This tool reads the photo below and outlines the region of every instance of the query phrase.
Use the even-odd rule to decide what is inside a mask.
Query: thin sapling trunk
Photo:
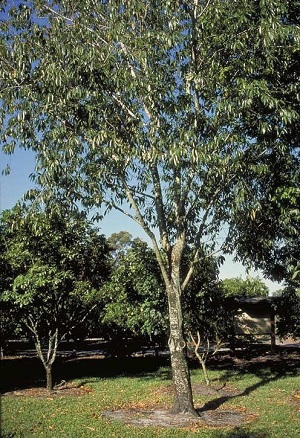
[[[210,352],[210,342],[208,338],[206,340],[206,346],[202,345],[203,349],[201,353],[199,350],[202,342],[201,337],[199,331],[197,331],[197,342],[196,340],[190,332],[190,338],[192,345],[194,349],[194,353],[200,363],[202,368],[205,381],[207,385],[210,385],[210,381],[206,365],[207,359]],[[218,351],[221,345],[221,340],[217,337],[216,339],[217,341],[212,354],[213,356]]]
[[[58,345],[58,331],[57,327],[53,333],[50,329],[48,335],[48,347],[46,352],[43,351],[41,341],[40,334],[38,333],[37,324],[30,318],[28,318],[27,326],[32,333],[36,351],[39,358],[43,364],[45,370],[46,378],[46,387],[49,391],[53,391],[53,382],[52,367],[54,362],[56,358],[57,349]]]

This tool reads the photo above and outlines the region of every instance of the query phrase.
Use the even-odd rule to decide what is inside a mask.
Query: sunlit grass
[[[220,400],[219,409],[236,410],[249,414],[249,423],[236,428],[224,427],[226,428],[197,427],[181,429],[170,429],[149,427],[145,428],[127,425],[121,422],[108,420],[101,413],[107,409],[111,410],[129,407],[148,408],[171,407],[172,396],[168,390],[171,384],[169,369],[164,368],[145,374],[138,374],[134,376],[121,376],[108,378],[88,377],[74,381],[92,389],[84,395],[75,397],[55,397],[39,398],[19,396],[2,396],[2,437],[51,437],[55,438],[64,437],[126,437],[188,437],[193,436],[219,438],[297,438],[300,434],[300,399],[292,396],[300,388],[298,368],[282,374],[272,370],[262,364],[261,368],[252,372],[228,368],[220,370],[209,370],[214,387],[221,387],[226,383],[226,387],[237,389],[232,395]],[[217,395],[195,395],[195,405],[200,408],[211,401],[216,401]],[[192,370],[192,383],[204,383],[200,370]]]

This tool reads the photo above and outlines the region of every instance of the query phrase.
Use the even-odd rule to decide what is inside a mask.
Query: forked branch
[[[201,364],[205,380],[207,385],[210,385],[210,381],[206,365],[207,359],[210,352],[210,341],[208,337],[206,339],[206,345],[204,345],[204,343],[201,338],[199,331],[197,331],[197,341],[191,332],[189,333],[190,341],[193,347],[194,353],[197,358]],[[212,355],[215,355],[220,348],[222,344],[221,340],[218,336],[218,334],[216,334],[216,343],[213,348]],[[202,351],[200,351],[200,347],[202,347]],[[202,346],[200,345],[203,344]]]

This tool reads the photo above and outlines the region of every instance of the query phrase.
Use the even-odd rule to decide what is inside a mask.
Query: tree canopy
[[[298,157],[286,163],[285,168],[277,169],[271,178],[275,177],[278,181],[274,184],[272,180],[267,184],[259,202],[253,210],[248,208],[247,222],[241,211],[237,212],[236,228],[232,236],[231,246],[236,248],[240,260],[251,262],[253,267],[262,269],[265,275],[274,280],[281,281],[299,287],[300,260],[299,247],[300,213],[299,164],[298,166],[299,152]],[[248,206],[253,202],[250,199]]]
[[[84,206],[118,209],[139,223],[152,241],[165,285],[168,301],[170,328],[170,348],[175,391],[175,410],[194,413],[187,368],[185,363],[181,293],[186,288],[199,259],[225,245],[229,251],[231,241],[244,230],[236,224],[244,223],[258,211],[266,193],[273,193],[286,175],[290,188],[299,184],[288,175],[287,168],[299,169],[298,137],[299,124],[299,3],[286,0],[251,1],[210,0],[149,1],[145,0],[107,1],[32,0],[15,6],[4,1],[5,18],[1,23],[0,37],[1,63],[1,119],[4,125],[0,136],[6,152],[12,152],[17,145],[35,150],[37,154],[36,180],[44,187],[44,199],[48,193],[82,202]],[[188,244],[193,248],[190,266],[183,274],[181,261]]]
[[[126,255],[129,250],[134,248],[143,246],[143,241],[139,238],[133,238],[129,232],[125,231],[121,231],[116,233],[111,234],[108,238],[108,240],[110,247],[111,254],[114,260],[116,267]]]
[[[245,298],[260,297],[267,297],[269,293],[269,290],[265,283],[258,277],[254,278],[255,277],[247,277],[245,280],[240,277],[235,278],[228,278],[223,280],[222,283],[224,291],[226,297],[241,297]]]
[[[275,176],[287,177],[281,166],[294,168],[298,161],[295,155],[297,127],[299,123],[297,63],[299,59],[298,6],[282,0],[241,2],[238,7],[232,2],[149,2],[135,1],[120,2],[53,2],[33,1],[10,8],[10,17],[2,22],[2,116],[7,122],[1,136],[6,151],[12,151],[16,142],[37,150],[39,166],[38,179],[44,183],[57,183],[69,194],[78,195],[89,206],[106,202],[108,207],[125,209],[127,201],[134,211],[125,210],[147,230],[158,226],[165,245],[174,243],[180,225],[196,244],[204,234],[213,235],[222,220],[230,221],[229,209],[233,201],[240,206],[252,196],[252,207],[259,202],[267,183],[276,191]]]

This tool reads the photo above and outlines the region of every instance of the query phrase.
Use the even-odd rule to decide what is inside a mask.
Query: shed
[[[264,335],[270,335],[272,349],[276,345],[275,336],[275,316],[272,305],[273,298],[269,297],[256,297],[254,298],[238,298],[237,301],[238,310],[234,322],[234,331],[235,335],[251,335],[255,336]]]

